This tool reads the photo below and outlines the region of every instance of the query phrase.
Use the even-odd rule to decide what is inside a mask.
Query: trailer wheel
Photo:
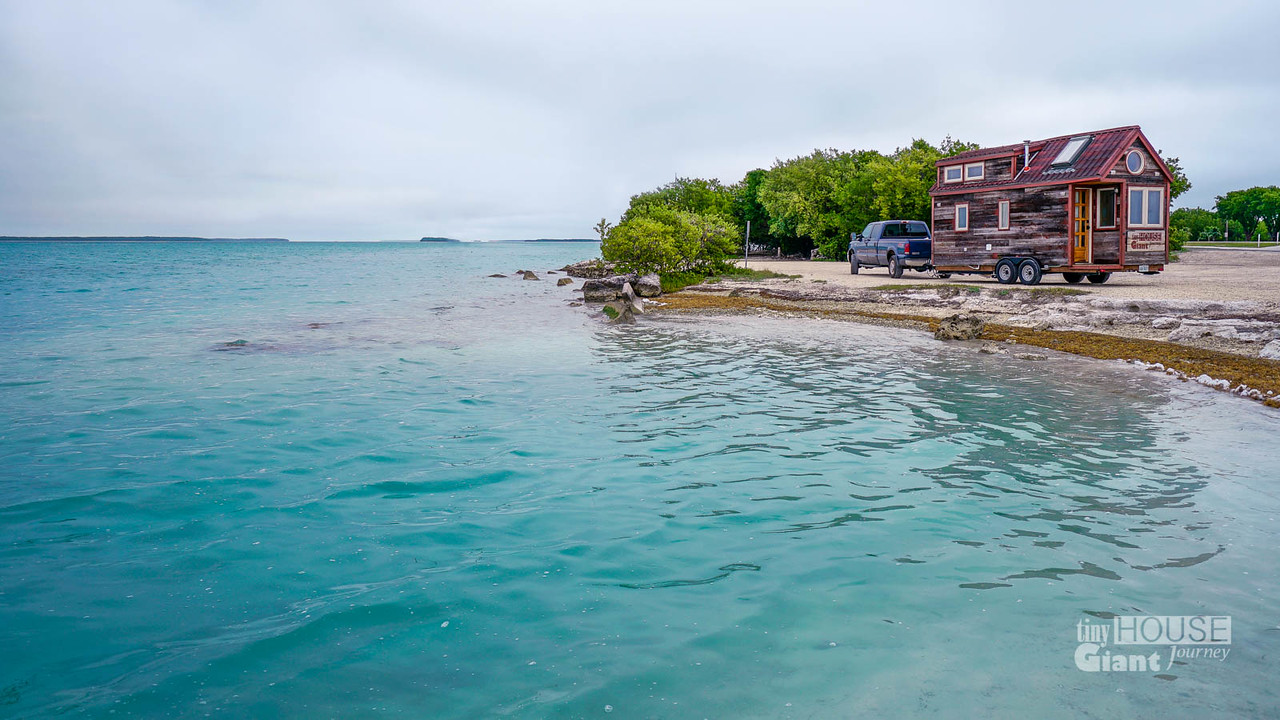
[[[1061,274],[1066,283],[1073,284],[1078,284],[1084,279],[1085,275],[1083,273],[1065,272]]]
[[[947,279],[951,277],[951,273],[947,272],[936,272],[936,277],[940,279]]]
[[[903,273],[903,268],[900,261],[896,255],[890,254],[888,257],[888,271],[891,278],[901,278]]]
[[[853,276],[859,274],[859,264],[856,258],[851,252],[850,257],[850,272]]]
[[[1039,262],[1033,259],[1029,259],[1024,261],[1019,265],[1018,270],[1019,281],[1025,285],[1037,285],[1040,281],[1042,276],[1042,272]]]
[[[1000,284],[1011,284],[1016,282],[1018,274],[1017,267],[1013,261],[1006,258],[997,262],[994,272],[994,276]]]
[[[1097,284],[1102,284],[1107,282],[1111,276],[1111,272],[1100,272],[1087,275],[1087,278],[1090,283]]]

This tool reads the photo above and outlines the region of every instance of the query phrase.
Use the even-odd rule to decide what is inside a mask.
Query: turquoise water
[[[1038,362],[986,355],[909,331],[797,318],[645,319],[635,327],[605,326],[544,272],[592,253],[587,245],[28,245],[0,245],[0,652],[0,716],[469,717],[1000,717],[1265,716],[1278,712],[1274,662],[1280,649],[1278,414],[1259,405],[1115,364],[1070,358]],[[1083,673],[1074,666],[1077,621],[1108,614],[1232,615],[1232,653],[1225,661],[1192,661],[1163,673]],[[541,282],[486,276],[533,268]]]

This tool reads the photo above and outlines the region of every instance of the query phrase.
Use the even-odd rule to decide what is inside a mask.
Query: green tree
[[[1263,221],[1270,227],[1280,227],[1280,187],[1270,186],[1232,191],[1217,197],[1216,210],[1220,218],[1241,223],[1242,228],[1254,228],[1259,219]],[[1231,233],[1234,240],[1235,232],[1234,226]],[[1243,230],[1240,234],[1242,240],[1244,235]]]
[[[949,135],[938,148],[922,139],[916,139],[907,147],[897,149],[892,155],[873,160],[869,169],[871,176],[870,191],[872,196],[871,205],[878,219],[908,219],[932,222],[931,199],[927,191],[936,183],[937,172],[936,161],[967,150],[977,149],[977,145],[954,140]]]
[[[600,237],[602,244],[605,240],[609,232],[613,227],[606,218],[602,218],[598,224],[593,228]]]
[[[1170,214],[1170,230],[1183,229],[1187,231],[1188,239],[1200,239],[1209,228],[1219,228],[1220,236],[1220,220],[1214,212],[1198,208],[1178,208]]]
[[[1259,219],[1253,233],[1254,239],[1261,241],[1267,241],[1270,237],[1270,231],[1267,224],[1264,220]]]
[[[697,213],[656,205],[646,209],[630,211],[618,225],[610,230],[602,244],[602,255],[605,260],[616,263],[621,271],[642,273],[713,272],[723,268],[728,258],[737,253],[738,241],[736,229],[730,219],[718,213]]]
[[[772,232],[769,214],[759,197],[760,190],[769,172],[760,168],[748,172],[742,180],[729,187],[735,200],[733,218],[739,226],[745,226],[750,222],[750,243],[754,246],[761,246],[771,250],[779,248],[788,253],[807,251],[807,243],[802,244],[792,235],[777,235]]]
[[[775,162],[760,187],[757,196],[768,213],[771,233],[777,235],[794,235],[810,239],[827,257],[841,257],[847,248],[850,232],[870,222],[872,215],[869,193],[862,189],[871,179],[863,176],[870,161],[881,155],[873,151],[848,152],[829,149],[815,151],[807,156]]]
[[[1179,157],[1164,158],[1161,151],[1161,158],[1169,169],[1173,177],[1170,187],[1170,199],[1174,200],[1192,188],[1192,184],[1181,167]]]
[[[1178,253],[1182,251],[1187,243],[1192,237],[1189,230],[1183,226],[1178,228],[1172,228],[1169,235],[1169,249],[1171,253]]]
[[[695,213],[710,213],[722,215],[733,222],[736,201],[733,192],[716,179],[686,178],[677,177],[674,181],[662,186],[656,190],[638,194],[632,197],[628,209],[622,216],[623,222],[634,213],[643,213],[654,207],[660,207]]]

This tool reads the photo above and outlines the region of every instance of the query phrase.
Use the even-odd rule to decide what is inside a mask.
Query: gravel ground
[[[1256,250],[1218,250],[1194,249],[1183,253],[1179,262],[1170,264],[1162,274],[1149,276],[1136,273],[1115,273],[1106,285],[1093,285],[1086,281],[1074,286],[1098,297],[1116,299],[1234,301],[1256,301],[1273,310],[1280,309],[1280,251],[1272,249]],[[991,287],[1000,287],[992,277],[980,275],[954,275],[947,281],[909,270],[899,279],[890,278],[884,268],[864,269],[860,274],[851,276],[847,262],[822,262],[750,259],[749,268],[802,276],[802,281],[825,281],[829,284],[852,288],[871,288],[888,284],[915,284],[939,286],[949,282]],[[1067,286],[1061,275],[1046,275],[1041,284],[1048,286]]]

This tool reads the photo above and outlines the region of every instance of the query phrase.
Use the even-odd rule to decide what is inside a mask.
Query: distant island
[[[271,242],[290,242],[284,238],[210,238],[188,237],[150,236],[58,236],[36,237],[0,236],[0,242],[227,242],[248,243]]]
[[[440,243],[458,243],[462,241],[456,239],[444,237],[422,237],[419,242]]]

